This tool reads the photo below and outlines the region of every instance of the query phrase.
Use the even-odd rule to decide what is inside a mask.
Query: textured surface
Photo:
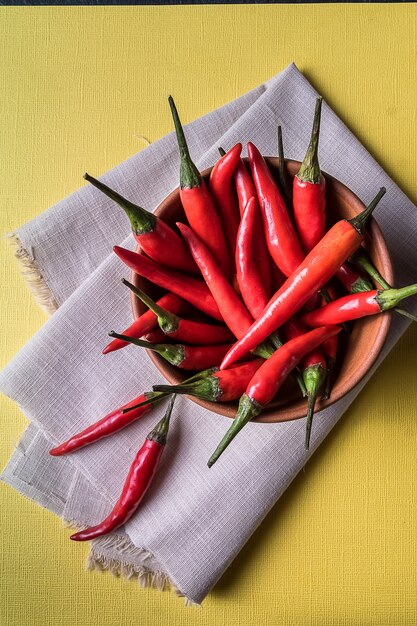
[[[191,82],[196,89],[188,104],[187,118],[191,119],[257,85],[293,58],[406,192],[415,185],[412,120],[415,116],[415,24],[411,7],[343,7],[286,7],[224,8],[197,9],[131,9],[18,12],[10,9],[2,15],[4,65],[11,69],[3,92],[8,122],[4,129],[3,197],[6,201],[6,232],[79,186],[79,173],[92,163],[102,172],[139,149],[138,139],[131,143],[133,134],[147,134],[151,141],[171,129],[165,111],[165,93],[172,91],[184,101]],[[7,623],[41,623],[45,621],[84,624],[123,615],[124,624],[140,618],[144,623],[184,622],[282,623],[414,623],[416,619],[415,570],[416,561],[415,514],[411,505],[415,498],[413,440],[415,436],[412,389],[416,337],[410,330],[311,464],[265,522],[205,603],[204,614],[185,614],[175,599],[129,589],[103,576],[96,586],[94,577],[78,577],[81,551],[68,546],[56,521],[2,487],[4,526],[8,530],[1,590],[8,594],[1,606]],[[5,249],[4,253],[9,291],[3,319],[5,362],[44,321],[28,298]],[[24,425],[17,409],[3,399],[5,416],[4,461]],[[163,44],[170,43],[176,48],[172,53],[162,44],[155,63],[153,43],[160,30]],[[323,29],[319,51],[311,33]],[[270,50],[278,39],[280,51],[271,59]],[[31,528],[34,521],[44,540],[40,542]],[[181,29],[173,19],[180,11],[184,17]],[[248,49],[249,30],[255,33],[254,46]],[[121,604],[132,593],[128,608],[121,613]],[[366,48],[366,65],[360,55],[361,41]],[[207,68],[215,64],[217,69],[206,78]],[[74,594],[81,594],[74,614]],[[203,50],[199,48],[203,34],[207,40]],[[342,18],[345,28],[333,27]],[[187,70],[179,80],[180,65]],[[333,66],[328,60],[333,47]]]

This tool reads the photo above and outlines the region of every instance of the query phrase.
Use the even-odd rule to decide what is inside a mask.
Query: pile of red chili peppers
[[[121,333],[109,332],[113,339],[102,351],[106,354],[133,344],[153,350],[177,368],[194,372],[180,386],[158,385],[117,409],[49,452],[55,456],[73,452],[112,434],[136,421],[166,397],[171,398],[164,416],[148,435],[133,461],[119,499],[105,520],[72,536],[73,540],[82,541],[103,535],[121,526],[132,516],[150,486],[167,439],[170,419],[176,394],[185,394],[214,402],[239,401],[235,419],[208,461],[210,468],[248,421],[260,414],[271,402],[292,372],[303,396],[307,396],[305,448],[309,447],[315,403],[319,396],[330,398],[332,382],[337,372],[339,334],[347,322],[396,307],[403,298],[417,293],[417,284],[394,290],[377,271],[362,244],[367,222],[386,190],[382,187],[364,211],[352,219],[339,221],[326,230],[326,180],[320,169],[318,155],[322,99],[317,99],[310,142],[298,173],[291,182],[286,170],[282,144],[282,128],[278,128],[279,171],[277,177],[253,143],[247,145],[248,160],[241,158],[242,144],[237,144],[226,152],[220,147],[220,157],[206,182],[192,161],[175,104],[170,96],[169,101],[178,143],[180,159],[180,196],[186,222],[177,223],[175,228],[87,174],[86,179],[125,210],[141,254],[115,246],[114,251],[130,269],[166,292],[156,301],[124,279],[124,283],[148,309]],[[408,312],[397,308],[398,312],[414,319]]]

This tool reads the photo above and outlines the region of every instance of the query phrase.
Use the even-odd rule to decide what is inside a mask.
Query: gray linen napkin
[[[137,448],[163,408],[158,408],[127,430],[63,459],[46,460],[48,441],[58,443],[161,378],[145,355],[133,347],[104,357],[99,353],[110,327],[121,329],[130,321],[128,295],[118,279],[129,272],[110,252],[111,246],[128,232],[127,224],[116,208],[96,191],[86,187],[16,233],[25,251],[33,248],[38,270],[52,295],[52,303],[63,305],[0,374],[0,389],[17,401],[32,423],[25,435],[26,455],[19,455],[18,449],[2,477],[19,490],[78,525],[96,522],[110,509]],[[90,563],[119,566],[129,572],[156,572],[156,579],[162,582],[165,577],[190,600],[200,603],[309,457],[302,446],[305,421],[269,425],[249,424],[222,459],[209,471],[205,463],[230,422],[182,398],[177,401],[170,439],[159,474],[140,510],[116,537],[94,542]],[[192,138],[192,154],[202,168],[215,161],[219,144],[226,148],[238,141],[254,140],[264,154],[275,154],[276,124],[283,124],[287,157],[301,159],[307,146],[316,92],[293,64],[262,87],[232,104],[192,124],[186,131]],[[382,184],[388,191],[375,214],[390,247],[398,284],[412,283],[417,254],[414,243],[417,231],[417,216],[413,205],[388,177],[328,106],[324,106],[320,150],[321,168],[344,182],[367,203]],[[172,134],[103,176],[106,183],[151,208],[176,184],[179,163]],[[349,395],[317,416],[312,441],[312,452],[320,444],[406,328],[408,323],[396,315],[380,358],[370,374]],[[52,491],[66,502],[60,510],[48,500]],[[68,492],[55,473],[63,473],[68,472]],[[134,246],[131,236],[122,245]]]

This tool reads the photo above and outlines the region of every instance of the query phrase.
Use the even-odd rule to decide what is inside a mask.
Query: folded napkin
[[[162,379],[144,352],[132,346],[106,356],[100,355],[110,328],[122,329],[131,322],[129,296],[119,279],[130,274],[110,250],[116,242],[133,249],[134,243],[126,219],[117,206],[88,185],[17,231],[18,254],[35,284],[37,295],[48,310],[57,309],[51,318],[0,374],[0,389],[18,403],[31,423],[1,477],[9,484],[78,527],[98,522],[107,514],[118,495],[135,452],[164,408],[160,406],[124,431],[64,458],[50,458],[47,450]],[[183,398],[177,399],[168,442],[160,470],[137,514],[119,532],[93,542],[88,564],[118,571],[163,585],[166,581],[189,600],[200,603],[289,484],[366,383],[409,324],[395,315],[385,346],[370,373],[347,396],[315,417],[310,453],[303,450],[305,419],[279,424],[248,424],[219,462],[209,470],[205,463],[231,422]],[[193,158],[201,169],[215,163],[219,144],[226,149],[238,141],[253,140],[264,154],[276,154],[276,125],[283,125],[287,157],[301,160],[308,142],[316,92],[293,64],[270,81],[241,98],[185,127]],[[415,280],[417,220],[416,209],[327,105],[323,105],[320,156],[321,168],[348,185],[366,204],[383,184],[388,189],[375,214],[389,245],[398,286]],[[175,137],[171,134],[104,175],[101,180],[147,208],[153,208],[178,182],[178,158]],[[416,313],[415,299],[407,306]]]

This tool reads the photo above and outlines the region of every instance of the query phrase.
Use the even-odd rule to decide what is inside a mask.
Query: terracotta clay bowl
[[[375,361],[384,343],[391,322],[391,312],[354,321],[350,335],[341,332],[340,337],[338,358],[339,362],[330,398],[325,401],[318,399],[316,406],[316,412],[331,405],[350,391],[364,377]],[[297,419],[306,416],[306,403],[292,379],[288,379],[287,383],[279,391],[276,398],[255,421],[269,423]],[[325,173],[327,192],[327,217],[329,225],[343,218],[349,219],[364,209],[364,204],[343,184]],[[393,271],[388,250],[381,232],[375,220],[371,218],[367,231],[365,245],[376,267],[389,283],[393,283]],[[155,213],[176,229],[175,221],[187,221],[180,201],[179,189],[176,189],[160,204]],[[169,384],[178,384],[192,374],[172,366],[154,352],[147,350],[150,358]],[[237,403],[213,403],[189,396],[191,400],[215,413],[233,418],[236,414]],[[132,282],[153,297],[161,297],[162,291],[147,281],[133,273]],[[132,294],[131,302],[134,317],[141,315],[145,309],[142,303]],[[299,171],[300,162],[288,160],[286,164],[288,173],[292,177]],[[273,172],[277,173],[278,159],[272,157],[266,159]],[[201,173],[207,182],[211,168]]]

